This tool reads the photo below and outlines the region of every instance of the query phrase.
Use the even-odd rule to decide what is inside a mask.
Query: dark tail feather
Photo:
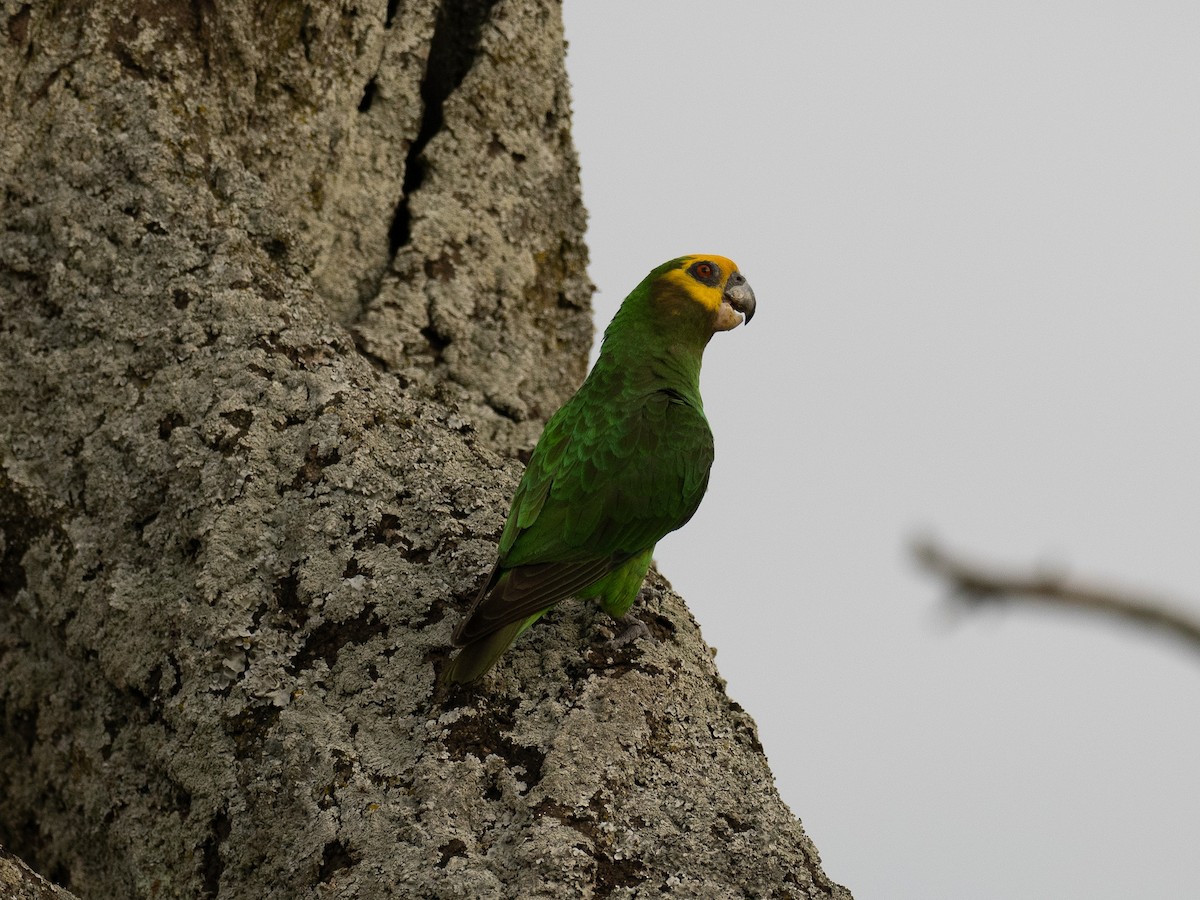
[[[465,646],[455,658],[451,660],[442,677],[443,683],[468,683],[476,681],[491,668],[499,657],[512,643],[525,627],[529,624],[529,620],[521,620],[510,624]]]

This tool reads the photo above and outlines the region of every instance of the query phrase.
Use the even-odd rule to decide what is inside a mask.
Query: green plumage
[[[517,637],[553,605],[569,597],[596,600],[609,615],[622,618],[632,606],[649,567],[656,542],[691,519],[706,490],[713,457],[713,440],[699,393],[702,352],[714,332],[721,285],[690,283],[681,270],[698,257],[684,257],[658,267],[628,296],[606,332],[598,360],[580,390],[548,421],[512,502],[491,575],[452,639],[462,649],[443,677],[456,682],[471,682],[486,672]],[[719,257],[702,258],[720,272],[719,262],[726,264],[725,278],[737,273],[733,264]]]

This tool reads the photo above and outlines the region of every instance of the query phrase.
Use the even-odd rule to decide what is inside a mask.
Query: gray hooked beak
[[[754,292],[744,277],[740,272],[735,271],[729,276],[724,290],[723,297],[733,309],[744,314],[744,323],[748,324],[755,312],[756,304]]]

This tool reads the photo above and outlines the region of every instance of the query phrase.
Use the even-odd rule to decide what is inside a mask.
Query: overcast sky
[[[862,900],[1200,898],[1200,654],[1167,640],[1093,618],[1019,610],[954,615],[938,585],[915,571],[905,545],[922,531],[987,561],[1044,565],[1173,597],[1200,617],[1200,4],[1182,3],[587,2],[567,0],[564,13],[599,327],[652,266],[686,252],[732,256],[758,293],[754,324],[714,338],[706,357],[702,388],[718,448],[709,495],[693,522],[659,545],[659,566],[690,603],[735,698],[755,716],[782,794],[818,845],[827,872]]]

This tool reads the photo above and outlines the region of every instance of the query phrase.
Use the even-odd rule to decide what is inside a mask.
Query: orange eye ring
[[[704,285],[711,287],[715,287],[719,283],[721,275],[719,266],[711,261],[707,260],[694,262],[687,270],[692,277]]]

